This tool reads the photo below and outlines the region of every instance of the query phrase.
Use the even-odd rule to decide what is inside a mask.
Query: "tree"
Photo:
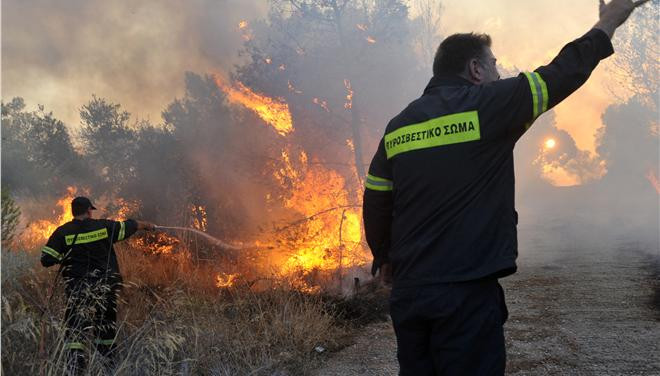
[[[334,166],[345,166],[341,171],[351,184],[350,191],[361,184],[369,157],[388,120],[411,99],[418,95],[419,89],[430,75],[420,74],[415,47],[415,35],[406,4],[397,0],[379,0],[371,1],[279,0],[273,2],[267,22],[255,23],[243,52],[251,61],[237,69],[236,78],[258,91],[287,99],[295,120],[297,142],[307,150],[316,150],[315,157]],[[346,143],[347,138],[352,141],[352,149]],[[319,144],[335,146],[319,148]],[[359,203],[358,193],[353,199]]]
[[[15,231],[20,219],[21,212],[18,206],[10,195],[7,188],[3,188],[1,195],[1,238],[3,247],[10,245],[15,235]]]
[[[63,190],[65,186],[70,184],[81,175],[87,175],[87,170],[85,164],[80,158],[79,154],[75,151],[66,127],[62,122],[53,117],[52,112],[45,112],[43,106],[39,106],[37,111],[26,111],[24,99],[16,97],[11,102],[2,104],[2,159],[3,183],[14,191],[34,195]]]
[[[91,100],[81,108],[80,113],[82,124],[80,134],[83,145],[84,153],[99,175],[105,183],[111,183],[118,188],[134,176],[133,156],[136,149],[136,131],[129,125],[130,113],[122,110],[121,105],[109,102],[104,99],[93,96]]]

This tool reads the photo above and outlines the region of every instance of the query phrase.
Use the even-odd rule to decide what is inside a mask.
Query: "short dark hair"
[[[434,76],[445,75],[453,75],[462,73],[469,60],[480,56],[486,47],[491,47],[492,40],[488,34],[462,33],[458,33],[450,36],[443,40],[439,46],[435,55],[433,65],[433,72]]]

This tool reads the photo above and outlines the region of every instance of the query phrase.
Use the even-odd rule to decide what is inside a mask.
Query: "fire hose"
[[[154,231],[172,230],[185,231],[193,232],[201,236],[207,240],[214,245],[227,249],[232,250],[240,250],[245,247],[233,245],[225,242],[210,235],[200,230],[192,228],[168,226],[154,225]]]

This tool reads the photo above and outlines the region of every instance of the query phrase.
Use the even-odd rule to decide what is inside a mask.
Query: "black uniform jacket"
[[[438,283],[466,281],[489,277],[501,277],[515,272],[517,253],[517,214],[514,207],[514,174],[513,151],[516,142],[537,117],[560,102],[583,84],[600,61],[613,53],[611,42],[603,30],[593,29],[584,36],[566,45],[549,65],[543,66],[530,73],[522,73],[515,77],[481,85],[475,85],[459,77],[433,77],[422,95],[389,122],[371,163],[366,181],[363,212],[366,238],[374,256],[374,272],[383,263],[392,262],[394,288]]]
[[[115,252],[112,244],[125,239],[137,232],[137,222],[131,219],[122,222],[104,219],[91,219],[79,220],[75,219],[58,227],[49,238],[47,244],[42,248],[41,259],[42,265],[48,267],[58,263],[62,264],[63,278],[76,278],[92,276],[110,278],[116,280],[120,280],[119,268]]]

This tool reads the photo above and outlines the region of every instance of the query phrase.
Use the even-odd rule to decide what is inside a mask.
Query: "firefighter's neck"
[[[80,220],[80,221],[91,218],[91,213],[88,212],[83,214],[75,216],[74,217],[75,220]]]

